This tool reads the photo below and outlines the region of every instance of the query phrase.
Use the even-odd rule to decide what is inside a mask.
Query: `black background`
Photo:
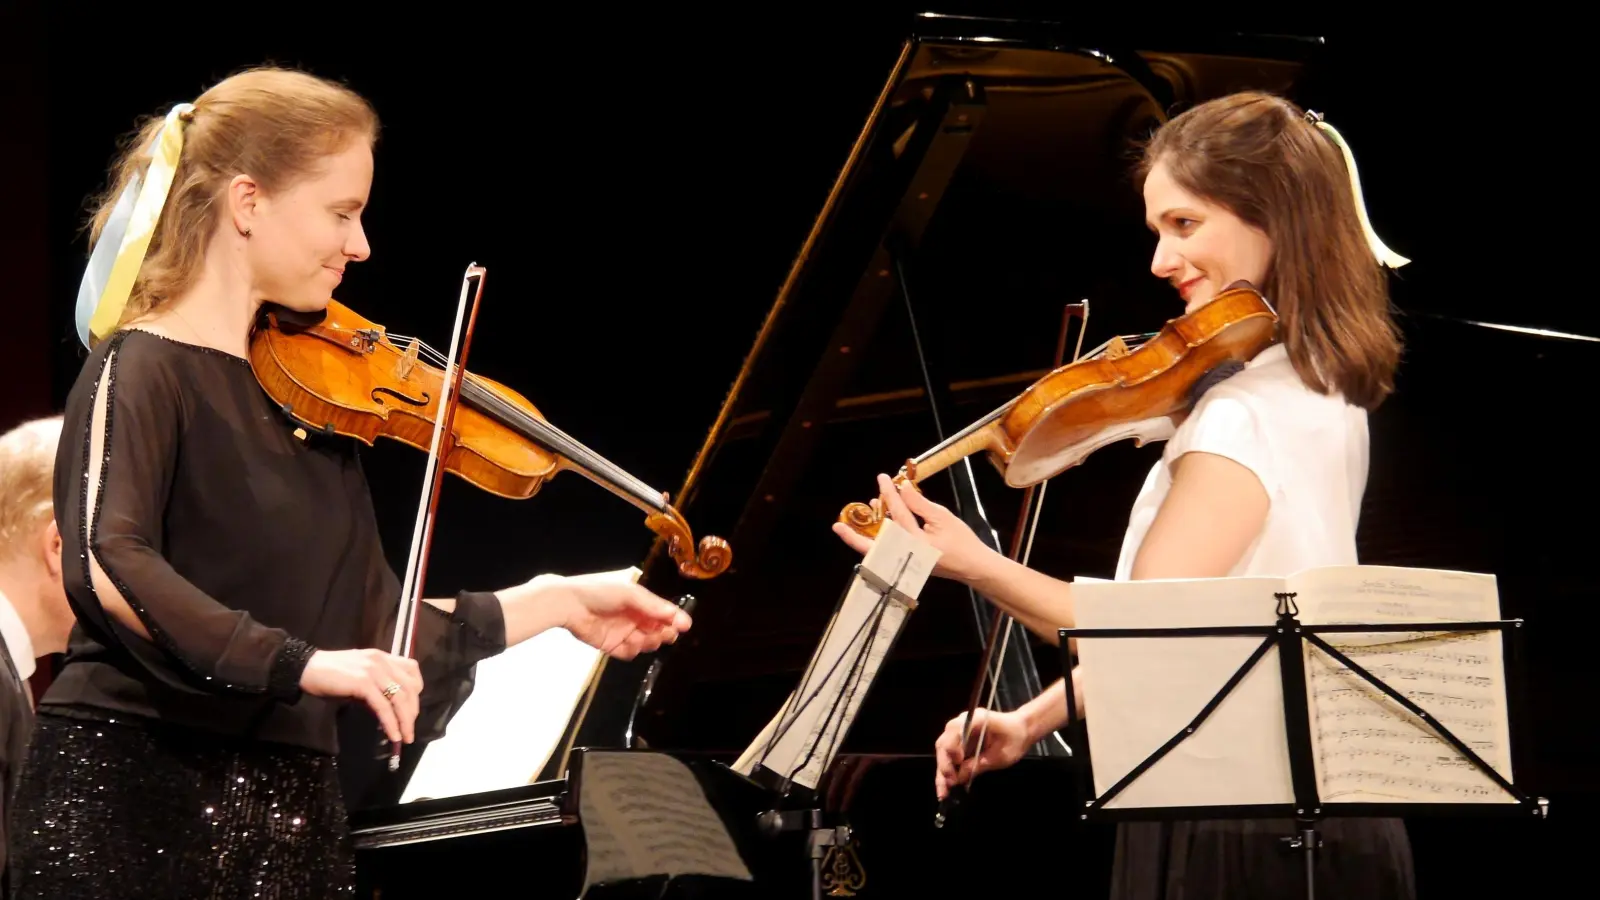
[[[349,270],[338,298],[393,331],[447,346],[460,274],[470,261],[489,268],[471,368],[516,387],[561,427],[651,485],[676,490],[886,75],[917,7],[704,10],[590,5],[537,12],[464,3],[438,6],[129,7],[115,13],[66,6],[12,20],[7,145],[10,156],[8,267],[20,273],[6,302],[16,369],[6,421],[59,407],[82,359],[70,318],[86,251],[84,199],[101,188],[118,139],[141,117],[190,99],[230,72],[264,61],[293,65],[344,81],[374,102],[384,123],[367,225],[374,256]],[[1227,21],[1208,8],[1187,22],[1141,10],[1121,10],[1120,33],[1212,28],[1321,34],[1329,40],[1325,111],[1356,149],[1375,227],[1414,262],[1396,279],[1395,300],[1409,317],[1438,315],[1595,335],[1586,116],[1581,78],[1562,22],[1348,20],[1278,13]],[[1594,626],[1589,559],[1596,496],[1586,450],[1593,377],[1555,381],[1488,355],[1462,376],[1446,411],[1453,446],[1426,445],[1453,474],[1435,509],[1474,511],[1460,526],[1503,548],[1507,576],[1560,587],[1515,609],[1548,635],[1537,671],[1536,788],[1557,801],[1554,822],[1479,825],[1417,834],[1419,866],[1469,867],[1474,885],[1547,883],[1553,867],[1571,863],[1595,787],[1592,685],[1581,629]],[[430,592],[502,587],[541,572],[581,572],[636,564],[651,544],[636,511],[576,476],[562,475],[531,502],[502,501],[447,481],[429,581]],[[383,443],[365,454],[391,559],[402,569],[423,468],[420,453]],[[1106,29],[1079,6],[1039,7],[1050,18]],[[1389,453],[1417,452],[1374,435],[1375,478]],[[1000,14],[1025,10],[975,4],[943,11]],[[1468,504],[1458,494],[1479,492],[1516,502]]]

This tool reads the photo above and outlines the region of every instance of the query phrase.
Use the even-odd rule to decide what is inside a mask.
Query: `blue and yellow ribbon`
[[[75,318],[80,339],[87,348],[104,338],[118,326],[168,196],[183,147],[185,125],[194,106],[183,102],[171,110],[149,150],[150,162],[143,179],[136,175],[124,189],[93,248],[79,289]]]

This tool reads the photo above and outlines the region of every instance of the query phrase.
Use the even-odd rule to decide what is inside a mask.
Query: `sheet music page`
[[[809,788],[815,789],[828,765],[832,762],[841,743],[841,738],[847,731],[910,611],[904,603],[891,600],[876,607],[882,612],[877,623],[868,623],[865,630],[842,651],[846,664],[840,667],[838,678],[824,688],[818,699],[836,696],[843,691],[843,714],[828,714],[832,704],[817,707],[822,714],[807,728],[805,744],[809,751],[801,757],[805,764],[793,775],[793,780]],[[848,668],[850,660],[856,660],[863,647],[866,651],[853,671]],[[847,628],[853,627],[847,621],[840,623]]]
[[[445,735],[427,746],[404,790],[400,802],[462,795],[519,786],[535,780],[560,742],[567,725],[602,657],[600,651],[578,640],[564,629],[555,627],[478,663],[472,693],[448,724]],[[642,573],[636,566],[586,577],[636,582]],[[536,576],[535,583],[560,578],[549,574]]]
[[[1312,734],[1322,799],[1328,802],[1517,802],[1415,715],[1319,649],[1306,645],[1306,660]],[[1507,780],[1512,781],[1502,645],[1498,631],[1470,633],[1401,632],[1321,635],[1324,640],[1436,719]],[[1497,620],[1500,614],[1496,580],[1492,575],[1405,567],[1351,566],[1311,569],[1292,576],[1289,589],[1297,592],[1303,623],[1342,624]]]
[[[800,685],[733,766],[748,777],[760,764],[813,790],[837,751],[878,670],[910,612],[912,605],[884,597],[858,572],[805,671]],[[898,589],[914,602],[930,575],[941,554],[925,541],[885,519],[874,544],[863,560],[862,567],[890,585],[898,581]]]
[[[1101,795],[1191,723],[1265,639],[1263,635],[1151,638],[1086,638],[1077,640],[1096,793]],[[1272,647],[1200,727],[1108,803],[1109,808],[1293,803],[1277,651]],[[1270,626],[1276,621],[1274,593],[1286,589],[1278,578],[1152,580],[1115,582],[1079,578],[1072,587],[1078,627],[1101,629],[1247,625]]]
[[[682,762],[668,755],[641,751],[585,752],[578,810],[587,845],[584,894],[593,886],[656,876],[705,875],[748,881],[753,880],[723,821],[710,804],[692,771]]]

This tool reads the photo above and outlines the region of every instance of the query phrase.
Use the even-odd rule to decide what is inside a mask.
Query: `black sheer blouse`
[[[355,440],[311,434],[302,439],[258,384],[247,359],[135,330],[119,332],[90,354],[67,400],[53,488],[66,591],[77,617],[62,670],[42,699],[40,710],[100,719],[129,714],[214,732],[337,753],[336,700],[303,694],[298,680],[315,649],[390,648],[400,592],[399,580],[385,559]],[[423,603],[414,652],[426,683],[416,737],[431,740],[471,691],[475,662],[504,650],[506,633],[499,601],[493,593],[461,592],[453,615]],[[122,624],[101,605],[90,577],[90,554],[117,587],[152,637],[146,639]]]

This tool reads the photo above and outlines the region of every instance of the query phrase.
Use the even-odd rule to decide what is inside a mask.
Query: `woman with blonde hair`
[[[1407,263],[1380,242],[1367,220],[1353,158],[1339,133],[1318,116],[1270,93],[1243,92],[1200,104],[1165,123],[1147,143],[1138,168],[1149,226],[1157,238],[1150,272],[1173,286],[1187,313],[1200,308],[1237,281],[1256,286],[1279,314],[1278,340],[1237,373],[1207,390],[1164,446],[1131,510],[1115,576],[1116,580],[1288,575],[1304,568],[1357,563],[1356,528],[1368,472],[1368,414],[1392,391],[1401,349],[1382,267]],[[1184,900],[1298,896],[1304,889],[1303,857],[1284,851],[1281,839],[1294,833],[1294,821],[1221,821],[1125,824],[1119,828],[1111,894],[1117,900]],[[878,476],[882,501],[895,522],[924,534],[943,554],[937,574],[972,585],[1046,640],[1057,641],[1057,629],[1074,626],[1071,585],[1006,559],[978,540],[959,517],[915,491]],[[1319,823],[1326,845],[1316,856],[1318,895],[1384,900],[1414,897],[1410,845],[1399,819],[1335,819]],[[974,774],[1011,765],[1035,742],[1067,724],[1064,679],[1016,711],[976,713],[970,727],[986,736],[976,760],[962,745],[963,714],[952,719],[935,743],[937,795]],[[844,541],[862,552],[870,544],[845,526],[834,526]],[[1090,715],[1077,688],[1079,710]]]
[[[79,331],[91,351],[67,401],[54,485],[66,587],[78,620],[60,673],[40,703],[35,735],[14,803],[13,897],[336,897],[353,892],[353,867],[336,764],[338,704],[358,700],[373,709],[390,741],[434,738],[469,691],[474,663],[551,627],[565,627],[581,640],[623,659],[672,641],[691,624],[685,612],[638,586],[576,577],[428,600],[420,611],[414,659],[387,653],[401,589],[383,554],[369,490],[353,439],[299,432],[260,388],[247,357],[251,328],[264,301],[313,313],[324,308],[347,267],[371,254],[361,221],[371,182],[378,121],[368,102],[341,85],[297,71],[263,67],[237,74],[141,128],[122,157],[93,221],[94,251],[80,292]]]

